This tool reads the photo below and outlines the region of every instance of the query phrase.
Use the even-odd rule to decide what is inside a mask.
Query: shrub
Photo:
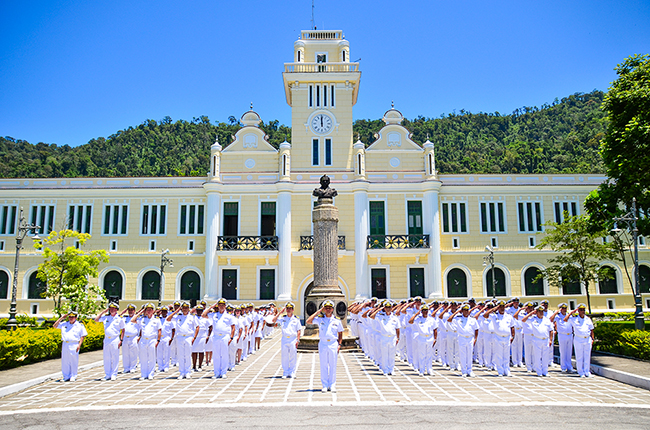
[[[58,358],[61,352],[61,332],[57,329],[45,329],[19,328],[14,331],[0,331],[0,369],[11,368],[47,359]],[[84,322],[88,334],[82,345],[81,351],[83,352],[101,349],[104,337],[102,325],[91,320]]]

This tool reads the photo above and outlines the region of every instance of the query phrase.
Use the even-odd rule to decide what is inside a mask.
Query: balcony
[[[301,39],[306,40],[338,40],[343,39],[343,32],[340,30],[301,30]]]
[[[278,236],[218,236],[217,251],[278,251]]]
[[[285,63],[285,73],[323,73],[325,72],[338,73],[359,72],[359,63],[342,62],[312,63],[299,62],[297,63]]]
[[[406,250],[415,249],[430,248],[429,239],[429,235],[369,235],[367,241],[367,249],[371,250],[374,249],[385,249]]]
[[[309,251],[313,250],[313,236],[300,236],[300,251]],[[338,250],[345,250],[346,248],[345,240],[345,236],[338,236]]]

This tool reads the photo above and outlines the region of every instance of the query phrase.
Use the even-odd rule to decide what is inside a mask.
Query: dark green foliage
[[[413,134],[413,139],[421,145],[429,138],[435,145],[437,168],[442,173],[594,173],[603,171],[603,164],[597,149],[604,134],[603,114],[599,108],[604,96],[602,92],[595,91],[588,94],[576,94],[544,106],[518,109],[511,115],[460,112],[434,119],[420,117],[403,123]],[[217,136],[223,148],[231,143],[233,136],[241,126],[233,116],[226,122],[212,124],[206,116],[201,116],[189,122],[181,120],[174,122],[167,116],[160,121],[148,120],[137,126],[121,130],[107,138],[93,139],[87,144],[74,147],[40,143],[34,144],[8,137],[0,138],[0,177],[8,178],[15,177],[42,178],[46,177],[205,176],[209,167],[209,149]],[[374,134],[385,124],[380,120],[357,120],[354,124],[354,140],[360,139],[367,144],[374,142]],[[268,134],[271,145],[277,148],[284,140],[291,141],[291,128],[274,120],[259,126]]]
[[[645,360],[650,360],[650,331],[648,331],[649,324],[646,322],[646,330],[634,330],[634,322],[628,322],[620,323],[614,322],[601,322],[596,324],[594,331],[595,338],[594,349],[601,351],[637,358]]]
[[[499,173],[522,174],[545,173],[599,173],[605,171],[598,150],[605,131],[604,113],[599,109],[605,94],[599,90],[586,94],[578,93],[541,107],[525,107],[515,110],[510,116],[497,113],[473,113],[462,110],[436,119],[420,117],[413,120],[404,120],[403,125],[411,131],[413,140],[421,145],[428,139],[435,145],[437,170],[442,174]],[[384,125],[383,121],[359,120],[354,123],[354,141],[358,136],[368,146],[375,140],[373,136]]]

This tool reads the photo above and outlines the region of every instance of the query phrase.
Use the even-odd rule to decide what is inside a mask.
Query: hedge
[[[610,322],[601,322],[595,326],[594,333],[596,340],[594,344],[594,348],[599,351],[607,352],[645,360],[650,360],[650,331],[642,330],[634,330],[634,323],[620,322],[622,323]]]
[[[0,331],[0,369],[7,369],[48,359],[60,358],[61,350],[61,332],[57,329],[19,328],[14,331]],[[96,350],[102,348],[104,335],[102,324],[89,320],[84,322],[88,334],[82,345],[81,352]]]

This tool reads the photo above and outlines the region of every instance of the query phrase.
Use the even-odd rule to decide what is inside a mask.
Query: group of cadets
[[[561,303],[555,312],[548,311],[548,301],[543,300],[539,305],[529,302],[522,305],[518,298],[475,303],[474,299],[461,303],[450,301],[426,303],[419,296],[398,303],[388,300],[380,301],[375,298],[349,305],[350,329],[366,356],[375,363],[384,375],[394,375],[396,359],[409,364],[420,376],[433,375],[433,363],[460,373],[464,377],[475,377],[474,366],[497,372],[498,376],[511,376],[510,367],[525,367],[529,371],[545,378],[553,361],[554,340],[557,333],[561,372],[574,373],[571,357],[575,350],[577,373],[582,377],[590,377],[591,348],[594,338],[594,326],[583,303],[569,313],[567,303]],[[153,379],[155,372],[167,372],[173,367],[179,367],[179,379],[190,378],[192,374],[212,364],[215,378],[227,378],[227,373],[260,348],[262,339],[270,334],[276,324],[280,328],[283,378],[296,378],[297,348],[303,327],[290,301],[280,310],[272,303],[257,308],[251,303],[234,306],[221,299],[209,307],[204,301],[192,308],[186,301],[157,309],[150,302],[137,311],[132,303],[118,315],[119,305],[113,302],[95,318],[104,325],[104,380],[117,380],[120,351],[122,347],[123,373],[135,373],[139,361],[141,380]],[[337,361],[343,338],[343,324],[333,315],[334,304],[327,299],[320,309],[309,317],[305,323],[317,325],[319,330],[319,354],[322,391],[335,391]],[[62,316],[53,325],[62,332],[62,371],[64,380],[75,381],[77,374],[79,349],[87,333],[74,312]]]
[[[188,302],[176,302],[172,305],[156,309],[152,303],[145,304],[138,312],[131,303],[119,315],[119,304],[112,303],[94,319],[104,325],[104,380],[117,380],[120,346],[122,350],[123,373],[134,373],[140,365],[140,380],[153,379],[155,372],[167,372],[173,367],[179,367],[179,379],[190,378],[192,373],[203,371],[203,366],[213,365],[214,378],[227,378],[227,371],[233,371],[238,364],[260,348],[262,339],[270,334],[272,330],[268,318],[279,315],[274,303],[256,308],[250,303],[235,306],[228,304],[225,298],[208,307],[204,300],[192,308]],[[74,376],[64,372],[64,380],[75,380],[76,370]],[[68,336],[62,324],[63,337]]]
[[[526,366],[528,372],[533,372],[542,377],[548,376],[549,366],[553,366],[554,339],[557,333],[560,353],[560,364],[562,372],[575,373],[572,364],[572,349],[575,350],[577,373],[582,377],[590,377],[591,346],[594,338],[592,321],[585,313],[586,307],[583,303],[569,313],[567,303],[560,304],[556,312],[548,311],[548,301],[543,300],[539,305],[529,302],[522,305],[518,298],[475,303],[474,299],[461,303],[454,301],[437,301],[427,304],[419,296],[398,303],[388,300],[380,301],[375,298],[351,304],[349,308],[351,333],[359,338],[359,344],[366,356],[373,361],[384,375],[394,375],[395,360],[406,362],[422,376],[433,375],[433,362],[453,371],[459,371],[463,377],[474,377],[473,366],[496,372],[498,376],[512,376],[509,368]]]

